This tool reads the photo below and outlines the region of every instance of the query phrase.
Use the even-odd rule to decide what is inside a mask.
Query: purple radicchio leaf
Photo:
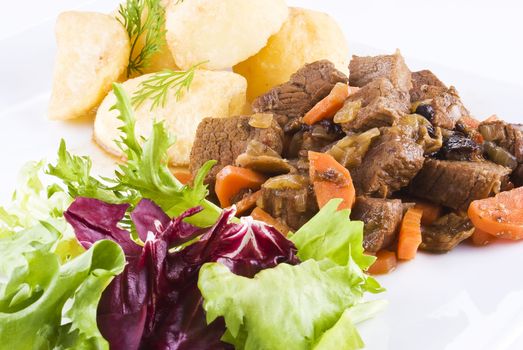
[[[102,333],[108,340],[112,349],[157,349],[196,350],[232,349],[230,345],[220,341],[226,327],[221,317],[208,325],[202,305],[203,299],[197,286],[199,270],[206,262],[221,262],[235,273],[250,278],[261,270],[273,267],[282,262],[293,264],[299,263],[294,245],[273,228],[250,218],[242,218],[239,224],[230,222],[235,213],[234,209],[225,210],[211,229],[201,229],[186,223],[182,220],[201,211],[200,207],[191,209],[171,221],[158,206],[149,200],[142,200],[130,215],[140,237],[145,243],[143,248],[131,241],[140,251],[140,255],[127,255],[128,264],[123,274],[114,279],[102,296],[98,310],[98,324]],[[117,223],[123,216],[123,207],[97,211],[96,216],[76,209],[75,202],[68,211],[67,219],[72,224],[79,239],[90,242],[105,238],[128,244],[122,236],[130,240],[129,233],[117,228]],[[87,201],[82,199],[81,208],[95,205],[112,207],[113,205]],[[199,235],[199,240],[183,248],[179,246],[192,240]],[[110,219],[103,215],[114,215]]]

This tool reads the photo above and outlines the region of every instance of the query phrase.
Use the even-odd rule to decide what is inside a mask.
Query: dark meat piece
[[[431,122],[435,126],[441,127],[450,130],[454,129],[456,122],[463,117],[469,115],[468,110],[464,107],[458,94],[454,87],[447,88],[439,86],[426,85],[422,85],[420,89],[415,92],[416,101],[424,101],[432,107],[434,113]]]
[[[389,246],[395,239],[397,233],[398,233],[403,215],[403,206],[401,200],[397,199],[391,200],[362,197],[358,197],[351,213],[351,220],[359,220],[364,222],[364,238],[363,245],[366,251],[371,252],[376,252]]]
[[[297,230],[318,212],[318,207],[312,186],[308,178],[300,175],[283,175],[271,178],[261,187],[261,197],[256,204],[275,218],[280,220],[293,230]]]
[[[493,142],[497,145],[504,148],[517,158],[516,159],[519,163],[523,163],[523,125],[517,124],[508,124],[502,121],[492,121],[494,122],[480,123],[479,130],[485,140]]]
[[[492,196],[500,192],[502,185],[507,182],[510,169],[488,162],[447,161],[431,159],[427,159],[424,164],[422,169],[410,184],[409,190],[412,195],[429,200],[435,203],[452,208],[457,210],[466,211],[469,205],[473,200],[482,199]]]
[[[367,152],[360,166],[352,170],[352,174],[357,194],[384,198],[388,197],[394,192],[408,185],[422,167],[424,162],[424,149],[412,139],[404,134],[397,128],[393,127],[385,130],[382,135],[371,147]]]
[[[306,65],[302,68],[292,75],[289,81],[272,89],[265,94],[259,97],[254,101],[252,106],[254,112],[267,112],[274,113],[282,126],[292,119],[303,117],[315,104],[328,95],[337,82],[347,83],[348,79],[343,73],[335,69],[334,65],[330,62],[326,60],[322,60]]]
[[[207,177],[206,182],[210,185],[212,191],[214,184],[216,175],[224,166],[233,164],[238,156],[246,151],[249,141],[255,140],[274,150],[277,154],[281,154],[283,147],[283,132],[275,120],[270,127],[265,129],[259,128],[254,128],[249,125],[250,116],[238,116],[240,117],[222,118],[206,118],[202,120],[197,129],[196,135],[191,152],[189,169],[194,176],[197,171],[207,160],[217,160],[218,163],[214,166]]]
[[[424,99],[425,93],[421,91],[425,90],[424,86],[433,86],[439,88],[443,90],[447,90],[447,86],[442,82],[429,70],[421,70],[423,71],[413,72],[412,75],[412,83],[413,87],[410,91],[411,102],[419,101]]]
[[[438,155],[439,158],[446,160],[469,161],[479,161],[483,160],[481,147],[475,142],[463,134],[459,132],[450,132],[443,140],[443,145]]]
[[[378,78],[385,78],[389,80],[395,88],[404,91],[408,94],[409,90],[412,88],[411,73],[399,51],[392,55],[370,56],[365,57],[353,56],[349,66],[350,73],[349,80],[351,86],[362,87],[368,84]]]
[[[470,237],[474,231],[474,227],[470,220],[466,217],[459,216],[453,213],[451,213],[438,219],[429,226],[422,226],[422,242],[419,249],[435,253],[445,253],[451,250],[464,240]]]
[[[357,101],[361,101],[361,106],[354,119],[341,125],[345,131],[364,131],[376,127],[392,126],[404,115],[409,113],[410,105],[408,92],[397,89],[393,85],[387,78],[378,78],[366,85],[356,93],[350,96],[346,103]]]

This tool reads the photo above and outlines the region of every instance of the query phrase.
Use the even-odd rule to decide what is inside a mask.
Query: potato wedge
[[[57,54],[55,63],[53,83],[48,112],[49,119],[62,120],[71,119],[87,115],[96,108],[111,88],[111,84],[119,78],[127,67],[130,50],[130,45],[127,33],[121,24],[113,16],[91,12],[80,12],[72,11],[63,13],[59,16],[56,25]]]
[[[189,157],[198,124],[204,117],[228,117],[242,113],[246,102],[246,91],[247,85],[245,79],[241,76],[232,72],[197,70],[189,90],[178,101],[173,90],[167,98],[165,106],[160,106],[151,111],[151,101],[147,100],[135,110],[137,135],[146,137],[150,134],[154,120],[164,120],[168,129],[176,138],[176,143],[169,151],[170,164],[174,166],[187,166],[189,162]],[[115,104],[116,100],[114,93],[110,92],[99,107],[94,124],[94,140],[103,148],[111,154],[122,157],[123,155],[114,140],[119,139],[121,122],[117,118],[119,112],[109,109]],[[148,79],[152,74],[142,76],[127,81],[122,85],[130,97],[140,88],[140,83]]]
[[[248,91],[247,95],[249,101],[266,92],[273,87],[289,80],[290,76],[304,65],[322,59],[327,59],[334,63],[337,69],[348,75],[349,51],[347,42],[342,31],[332,17],[324,13],[298,8],[291,8],[287,20],[280,31],[269,39],[268,44],[260,52],[235,66],[233,70],[246,78],[248,82]]]
[[[185,69],[202,62],[207,62],[205,68],[218,70],[231,67],[253,55],[265,46],[270,36],[278,31],[288,15],[288,9],[284,0],[192,0],[182,2],[172,1],[167,8],[166,18],[167,42],[178,67]]]

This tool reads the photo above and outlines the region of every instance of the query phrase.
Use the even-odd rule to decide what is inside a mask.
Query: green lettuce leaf
[[[344,330],[348,329],[346,320],[339,321],[345,311],[361,299],[361,291],[357,288],[352,288],[348,281],[359,283],[354,278],[352,268],[309,260],[295,266],[280,264],[274,268],[261,271],[252,279],[235,275],[224,266],[218,263],[206,264],[201,268],[198,285],[204,298],[204,308],[207,313],[207,321],[210,322],[220,316],[224,317],[227,328],[224,340],[233,344],[236,349],[284,350],[312,349],[327,331],[335,326]],[[347,341],[357,345],[347,349],[359,349],[362,341],[347,334]],[[340,334],[340,329],[334,329],[331,333]],[[320,344],[328,343],[328,339],[324,338]],[[336,326],[338,322],[342,322],[344,326]]]
[[[326,204],[317,214],[289,238],[295,244],[298,249],[298,256],[302,261],[310,259],[320,260],[327,258],[339,265],[347,265],[350,258],[359,265],[361,269],[366,270],[375,261],[375,257],[362,254],[365,252],[362,245],[363,239],[363,221],[350,221],[350,210],[337,210],[342,199],[333,199]]]
[[[52,251],[57,245],[60,235],[55,229],[48,230],[50,224],[40,224],[31,229],[18,232],[0,239],[0,256],[9,258],[9,264],[2,264],[2,278],[0,284],[0,338],[5,349],[108,349],[108,345],[99,332],[96,323],[96,309],[101,293],[114,276],[122,272],[125,264],[125,258],[121,249],[116,243],[109,241],[100,241],[80,255],[62,264],[59,256]]]

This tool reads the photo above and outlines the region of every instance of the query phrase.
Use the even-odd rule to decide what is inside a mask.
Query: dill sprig
[[[159,0],[127,0],[125,4],[121,4],[119,8],[119,20],[126,29],[131,42],[131,49],[129,57],[129,64],[127,70],[128,77],[135,73],[143,74],[143,70],[150,64],[151,57],[157,52],[159,52],[165,43],[165,31],[164,27],[165,21],[165,10]],[[139,43],[143,42],[143,46],[139,52],[137,52]]]
[[[182,97],[184,92],[188,91],[193,80],[195,72],[199,66],[203,65],[206,62],[201,62],[191,67],[185,71],[178,71],[167,69],[152,75],[146,80],[140,83],[139,88],[133,95],[132,102],[135,108],[139,106],[148,99],[152,100],[151,111],[159,106],[164,107],[166,103],[169,92],[173,89],[177,100],[178,100]]]

